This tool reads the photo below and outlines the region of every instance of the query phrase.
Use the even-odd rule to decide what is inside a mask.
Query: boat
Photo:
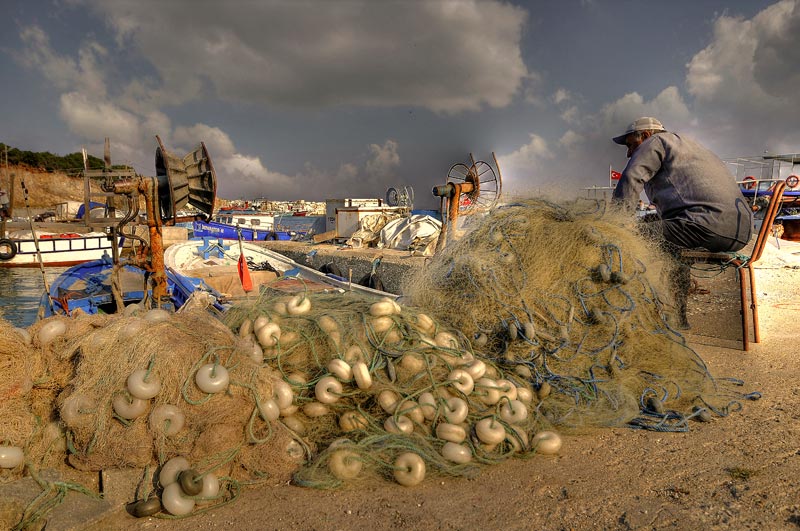
[[[114,263],[110,256],[106,255],[102,259],[93,260],[72,266],[59,275],[50,285],[48,291],[42,295],[39,314],[44,318],[56,315],[72,316],[82,313],[93,315],[117,313],[117,300],[114,295],[113,281]],[[140,303],[153,295],[148,283],[148,273],[141,268],[129,264],[119,266],[117,278],[119,299],[125,307]],[[176,310],[182,307],[202,284],[200,280],[183,277],[172,272],[167,272],[167,294],[170,301],[162,301],[158,306],[164,309]],[[217,303],[216,308],[221,311],[224,307]]]
[[[250,242],[234,242],[206,237],[173,244],[164,251],[164,263],[167,271],[180,276],[202,280],[209,292],[222,297],[222,301],[233,301],[248,296],[242,288],[238,267],[240,256],[244,253],[255,294],[263,287],[279,292],[294,293],[304,291],[338,293],[352,292],[375,298],[389,297],[395,299],[397,295],[349,282],[345,279],[330,273],[324,273],[298,263],[281,254]]]
[[[782,195],[779,214],[775,219],[776,224],[781,226],[782,232],[781,238],[790,241],[800,241],[800,177],[796,167],[800,164],[800,153],[776,155],[768,154],[751,157],[741,157],[725,160],[732,168],[743,195],[747,198],[756,214],[754,221],[757,230],[760,226],[760,217],[758,213],[768,204],[775,182],[784,181],[786,186]]]
[[[193,297],[204,300],[203,305],[221,313],[248,294],[242,289],[237,267],[240,254],[238,244],[219,239],[203,238],[173,244],[163,253],[167,280],[166,299],[154,306],[174,311],[183,308]],[[112,284],[115,267],[111,256],[107,256],[72,266],[55,279],[41,298],[39,315],[44,318],[56,315],[73,316],[82,313],[92,315],[117,313],[118,308]],[[325,274],[297,263],[289,258],[254,244],[241,242],[256,291],[263,285],[275,291],[290,294],[305,291],[335,293],[352,292],[375,298],[398,298],[394,294],[351,283],[333,274]],[[118,297],[124,307],[139,304],[152,298],[152,291],[148,281],[149,273],[133,264],[118,265]]]
[[[191,224],[194,237],[204,237],[221,238],[227,240],[259,241],[278,240],[297,240],[325,231],[325,216],[318,216],[298,215],[294,212],[269,213],[253,209],[221,209],[212,220],[197,219]]]
[[[3,227],[5,231],[0,237],[0,267],[39,267],[40,265],[50,267],[66,267],[101,258],[106,254],[113,255],[113,237],[110,232],[102,229],[92,221],[109,214],[107,204],[94,201],[83,202],[77,201],[65,201],[55,205],[52,209],[38,214],[25,220],[14,221]],[[122,246],[125,238],[120,235],[118,246]],[[119,218],[119,213],[115,213],[115,220]]]
[[[111,253],[104,253],[95,260],[84,261],[71,267],[57,278],[41,297],[39,316],[62,314],[73,315],[79,310],[87,314],[114,313],[125,307],[141,302],[141,307],[168,309],[180,308],[198,292],[199,281],[183,278],[165,270],[163,262],[163,227],[175,224],[178,212],[189,205],[205,215],[212,213],[216,190],[216,177],[205,145],[201,142],[183,158],[167,151],[157,135],[156,177],[139,176],[133,169],[114,169],[111,164],[109,138],[105,139],[104,170],[91,170],[85,167],[83,172],[86,195],[84,203],[90,204],[92,181],[102,181],[103,197],[113,195],[124,208],[106,210],[91,219],[91,225],[108,227],[107,232],[122,236],[124,227],[139,217],[139,196],[144,196],[149,239],[131,235],[127,236],[143,243],[133,254],[121,260],[119,249],[114,248]],[[118,242],[102,233],[103,238],[109,239],[109,248]]]
[[[34,232],[30,231],[9,231],[5,237],[0,238],[0,267],[38,267],[40,263],[44,266],[61,267],[70,266],[97,259],[112,254],[113,238],[104,232],[92,232],[84,233],[76,232],[54,233],[38,231]],[[119,245],[123,243],[121,238]]]

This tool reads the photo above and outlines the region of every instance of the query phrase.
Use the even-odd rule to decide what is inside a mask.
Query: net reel
[[[492,155],[497,172],[485,161],[476,161],[470,153],[470,164],[458,163],[451,166],[447,176],[447,184],[434,187],[432,191],[433,195],[441,198],[443,215],[446,207],[447,215],[443,217],[443,223],[437,244],[438,249],[443,249],[448,239],[452,237],[459,216],[481,214],[487,212],[495,207],[500,199],[502,188],[502,183],[499,165],[493,151]]]
[[[166,150],[159,136],[155,136],[158,143],[155,160],[161,220],[167,225],[174,225],[177,212],[188,204],[196,208],[210,217],[213,212],[216,193],[216,177],[212,162],[204,143],[202,142],[181,158]]]
[[[174,225],[178,210],[189,204],[208,215],[213,213],[216,191],[216,175],[207,150],[202,142],[193,150],[183,157],[178,157],[166,150],[160,138],[156,136],[158,144],[155,160],[157,177],[138,176],[133,170],[111,171],[109,142],[106,138],[105,159],[105,169],[100,172],[84,171],[86,178],[103,178],[103,196],[126,196],[129,206],[127,214],[120,220],[116,219],[115,234],[121,234],[123,226],[134,219],[138,213],[139,193],[144,197],[146,209],[149,241],[134,258],[135,266],[151,273],[153,299],[158,306],[169,299],[167,292],[167,281],[164,263],[162,225]],[[118,252],[115,247],[113,259],[118,264]],[[117,301],[120,311],[121,301]],[[134,235],[125,235],[135,239]]]
[[[410,186],[405,186],[401,188],[390,187],[386,193],[386,205],[393,207],[398,207],[413,208],[414,194],[413,188]]]

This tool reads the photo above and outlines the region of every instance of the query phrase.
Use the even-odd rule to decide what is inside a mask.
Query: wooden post
[[[8,195],[8,208],[7,213],[9,218],[13,218],[13,204],[14,198],[13,187],[13,174],[9,177],[8,160],[8,146],[4,144],[4,156],[5,184],[7,184],[6,192]],[[0,236],[5,237],[6,235],[6,218],[3,218],[0,228]],[[3,183],[0,183],[0,187],[2,187]]]

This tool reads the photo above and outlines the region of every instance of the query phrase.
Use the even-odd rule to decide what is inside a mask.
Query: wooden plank
[[[319,243],[331,240],[337,237],[337,232],[335,229],[333,230],[322,233],[313,235],[312,239],[314,243]]]

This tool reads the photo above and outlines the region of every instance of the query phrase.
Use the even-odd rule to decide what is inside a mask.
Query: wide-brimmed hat
[[[625,145],[625,139],[628,134],[638,131],[650,130],[661,131],[666,131],[662,124],[658,119],[651,117],[641,117],[631,123],[623,134],[613,138],[614,142],[621,145]]]

